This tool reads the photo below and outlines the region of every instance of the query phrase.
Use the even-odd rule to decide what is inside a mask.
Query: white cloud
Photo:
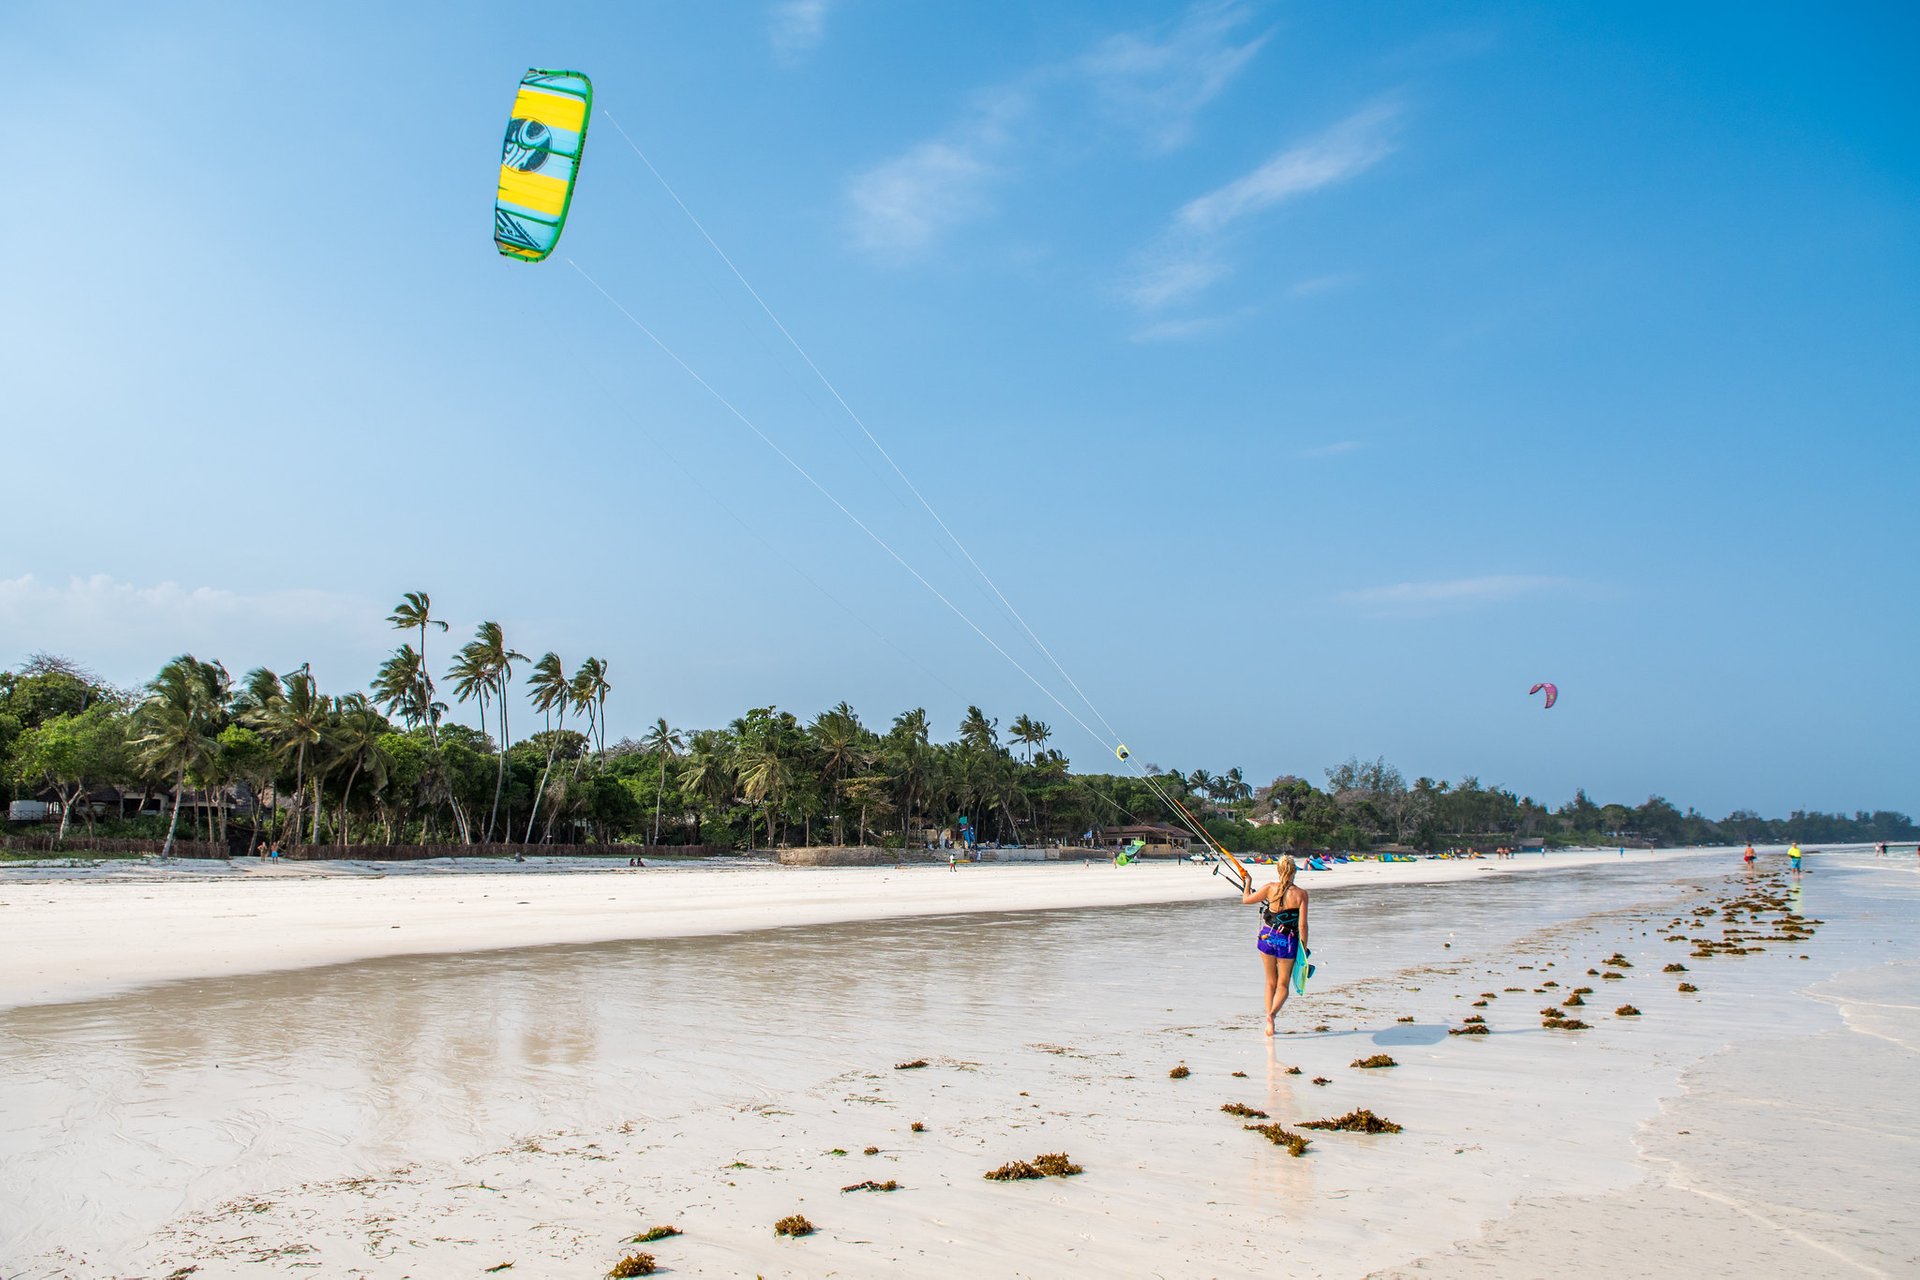
[[[310,660],[329,689],[357,687],[370,677],[379,655],[393,643],[384,621],[388,608],[373,601],[337,593],[295,588],[242,591],[165,582],[143,586],[100,575],[73,578],[64,584],[43,582],[31,574],[0,581],[0,664],[14,665],[35,650],[65,655],[123,685],[143,682],[165,661],[182,652],[228,663],[235,673],[260,664],[284,669]]]
[[[1304,459],[1318,459],[1339,456],[1356,451],[1364,447],[1364,443],[1356,440],[1343,440],[1301,450],[1298,456]]]
[[[776,54],[784,61],[796,61],[817,47],[824,38],[826,21],[833,0],[785,0],[772,9],[769,36]]]
[[[1423,582],[1404,582],[1343,592],[1339,598],[1341,602],[1379,615],[1416,616],[1463,611],[1575,586],[1570,579],[1541,575],[1490,575]]]
[[[1147,136],[1160,150],[1178,146],[1190,137],[1195,116],[1227,87],[1268,40],[1267,33],[1240,40],[1236,34],[1250,16],[1249,6],[1239,3],[1197,4],[1162,32],[1122,32],[1103,41],[1075,63],[1075,69],[1087,78],[1110,115]]]
[[[1237,223],[1280,204],[1364,173],[1393,152],[1392,129],[1400,109],[1391,103],[1376,103],[1350,116],[1314,138],[1282,149],[1250,172],[1181,206],[1166,231],[1135,256],[1130,273],[1120,292],[1142,310],[1157,310],[1196,296],[1228,273],[1220,245],[1224,234]],[[1289,290],[1295,297],[1337,287],[1352,277],[1328,275],[1301,282]]]
[[[980,96],[972,114],[946,137],[923,142],[856,178],[849,186],[856,240],[862,248],[882,258],[901,260],[913,257],[950,230],[991,210],[989,187],[1005,170],[997,158],[1006,148],[1012,126],[1028,112],[1031,102],[1023,90],[1005,88]]]
[[[1268,37],[1236,37],[1250,10],[1242,3],[1196,4],[1170,26],[1110,36],[1079,57],[1037,65],[980,93],[958,122],[853,178],[846,187],[856,245],[884,260],[907,261],[929,249],[944,235],[995,210],[991,193],[1035,147],[1068,133],[1078,141],[1093,132],[1081,126],[1086,117],[1144,135],[1157,150],[1184,142],[1199,111],[1221,93],[1255,55]]]
[[[1400,113],[1395,105],[1382,103],[1363,109],[1312,140],[1283,149],[1247,174],[1183,206],[1175,219],[1181,228],[1201,234],[1214,233],[1243,218],[1293,198],[1353,178],[1374,166],[1394,150],[1389,131]]]

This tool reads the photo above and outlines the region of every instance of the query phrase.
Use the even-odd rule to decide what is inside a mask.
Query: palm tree
[[[436,627],[443,633],[449,629],[449,623],[430,617],[430,598],[426,592],[407,592],[387,620],[397,630],[419,630],[419,642],[414,669],[418,685],[416,705],[428,724],[431,742],[437,747],[437,716],[433,697],[434,689],[426,656],[426,638],[429,627]]]
[[[844,782],[848,773],[867,764],[872,756],[865,743],[868,735],[850,704],[843,701],[833,709],[818,716],[809,729],[822,779],[832,806],[835,843],[845,843],[840,807]]]
[[[476,630],[475,638],[459,650],[454,667],[449,672],[449,678],[455,681],[455,695],[462,703],[474,697],[480,702],[482,731],[486,732],[486,711],[489,698],[498,703],[500,734],[497,750],[496,786],[483,842],[491,843],[496,826],[510,736],[508,726],[506,689],[512,673],[512,662],[526,657],[506,645],[502,628],[497,622],[484,621]]]
[[[924,708],[916,708],[896,716],[886,742],[892,772],[898,781],[903,840],[910,830],[921,785],[927,779],[930,756],[930,731],[927,713]]]
[[[1026,745],[1027,751],[1027,764],[1032,765],[1034,747],[1042,745],[1051,738],[1051,726],[1022,714],[1014,720],[1009,731],[1012,738]]]
[[[548,739],[545,765],[537,787],[524,841],[530,843],[533,830],[558,748],[558,739],[553,721],[556,710],[560,729],[564,730],[564,722],[571,705],[571,687],[564,673],[561,660],[550,650],[537,661],[528,682],[531,703],[546,717]]]
[[[656,794],[656,804],[651,843],[657,846],[659,842],[661,803],[665,788],[667,761],[675,756],[684,743],[680,732],[669,727],[663,716],[656,719],[656,724],[642,740],[642,747],[659,755],[660,763],[659,778]]]
[[[998,750],[999,745],[997,735],[997,721],[986,717],[979,707],[970,705],[960,727],[960,739],[964,744],[986,751]]]
[[[582,700],[581,695],[585,694],[584,701],[590,702],[595,708],[593,720],[598,736],[596,748],[601,755],[605,750],[605,700],[612,687],[606,676],[611,666],[603,658],[591,657],[584,660],[574,677],[574,696],[577,702]]]
[[[725,734],[717,730],[700,730],[692,735],[682,782],[686,789],[703,800],[717,812],[722,811],[734,794],[735,780],[731,756]],[[696,811],[696,842],[700,838]]]
[[[748,804],[762,806],[768,837],[768,848],[772,848],[774,841],[774,808],[785,799],[791,784],[789,765],[774,744],[756,744],[744,748],[737,754],[736,765],[743,796]]]
[[[215,748],[211,728],[224,708],[222,695],[229,681],[225,669],[218,663],[204,663],[191,655],[180,655],[165,665],[148,686],[148,695],[136,713],[141,734],[133,741],[141,766],[173,779],[174,801],[161,857],[170,857],[188,773],[204,766]]]
[[[354,785],[363,770],[367,773],[376,792],[386,786],[387,756],[380,746],[381,738],[391,727],[363,694],[356,692],[342,697],[337,704],[330,744],[333,749],[335,764],[351,766],[340,804],[338,833],[342,847],[349,843],[347,820],[349,805]]]
[[[297,842],[306,801],[306,771],[313,749],[321,743],[326,727],[330,700],[318,692],[309,669],[305,667],[277,681],[269,670],[258,669],[249,675],[247,702],[249,706],[242,718],[266,737],[276,756],[284,764],[290,756],[296,772],[296,789],[292,828]],[[316,799],[312,842],[318,842],[319,815]],[[319,783],[315,778],[316,797]]]

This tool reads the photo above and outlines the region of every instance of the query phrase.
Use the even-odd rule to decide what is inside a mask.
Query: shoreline
[[[162,868],[65,876],[0,871],[0,1009],[97,999],[164,982],[313,968],[397,956],[445,955],[746,932],[778,927],[921,917],[1230,900],[1232,885],[1206,867],[1180,861],[1117,868],[1102,861],[979,863],[951,872],[944,866],[798,868],[767,865],[696,866],[419,870],[419,864],[305,864],[297,871],[272,866],[215,872]],[[1489,859],[1350,864],[1300,875],[1304,887],[1405,886],[1603,866],[1728,857],[1718,848],[1643,851],[1625,858],[1598,851]]]

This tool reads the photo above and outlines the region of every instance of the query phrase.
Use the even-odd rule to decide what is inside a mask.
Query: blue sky
[[[1385,754],[1411,777],[1477,775],[1557,804],[1577,787],[1635,803],[1654,790],[1707,811],[1920,806],[1920,603],[1920,219],[1914,11],[1897,6],[1058,4],[802,3],[513,5],[126,6],[116,15],[32,2],[0,10],[0,68],[12,89],[16,172],[0,225],[13,250],[0,306],[7,375],[0,662],[53,648],[130,684],[182,649],[241,668],[311,663],[332,688],[360,686],[393,640],[380,621],[402,590],[427,589],[459,633],[495,617],[522,651],[611,660],[613,731],[718,723],[757,703],[811,713],[846,697],[874,723],[919,704],[949,733],[966,703],[1042,717],[1085,767],[1100,747],[605,301],[602,288],[1090,722],[613,126],[623,126],[1145,762],[1314,777],[1350,754]],[[587,70],[601,106],[561,254],[532,268],[493,253],[489,203],[506,107],[527,65]],[[1551,714],[1525,696],[1541,678],[1563,690]]]

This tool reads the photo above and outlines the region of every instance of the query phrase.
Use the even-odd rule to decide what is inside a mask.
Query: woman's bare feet
[[[1273,1014],[1269,1013],[1265,1019],[1264,1036],[1268,1038],[1274,1037],[1275,1033],[1274,1018]]]

